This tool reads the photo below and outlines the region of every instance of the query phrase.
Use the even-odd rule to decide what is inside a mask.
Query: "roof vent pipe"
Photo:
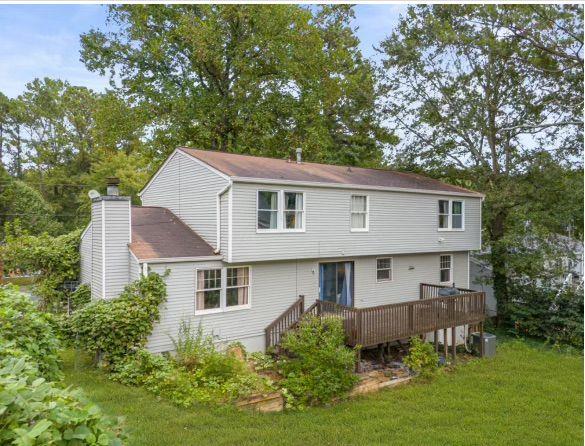
[[[296,151],[296,162],[297,164],[301,164],[302,162],[302,148],[297,148]]]
[[[119,178],[115,177],[108,177],[106,180],[107,188],[107,192],[105,193],[109,196],[119,196],[119,186],[120,182]]]

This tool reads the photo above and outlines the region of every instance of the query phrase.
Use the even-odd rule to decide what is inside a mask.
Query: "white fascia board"
[[[92,223],[91,220],[83,231],[80,236],[80,240],[84,238],[84,237],[88,231],[92,226]]]
[[[486,196],[478,192],[466,192],[444,191],[393,187],[358,185],[335,183],[300,181],[277,179],[256,178],[242,177],[232,177],[232,182],[245,183],[298,186],[315,187],[343,189],[367,190],[380,191],[407,192],[407,193],[428,194],[448,196],[461,196],[482,199]]]
[[[223,260],[223,256],[219,255],[220,256],[211,256],[189,257],[182,257],[160,258],[156,258],[140,259],[138,263],[143,263],[148,262],[149,264],[156,263],[171,263],[190,262],[213,261],[219,261]]]

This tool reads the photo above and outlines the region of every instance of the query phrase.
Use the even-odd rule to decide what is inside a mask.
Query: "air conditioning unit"
[[[483,357],[494,357],[496,354],[496,337],[494,334],[483,332]],[[480,333],[476,332],[471,334],[471,338],[474,351],[479,355],[481,355],[481,348]]]

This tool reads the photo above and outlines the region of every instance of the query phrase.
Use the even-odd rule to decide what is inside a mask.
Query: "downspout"
[[[216,200],[216,247],[214,251],[215,254],[219,254],[221,251],[221,196],[225,193],[230,189],[232,185],[231,179],[226,186],[221,190],[217,193]]]

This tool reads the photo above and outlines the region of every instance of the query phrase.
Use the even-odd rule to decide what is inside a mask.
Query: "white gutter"
[[[220,255],[215,256],[209,256],[187,257],[182,257],[160,258],[151,258],[140,260],[138,261],[142,264],[148,262],[149,264],[158,263],[170,263],[189,262],[212,261],[221,261],[224,257]]]
[[[231,179],[226,186],[221,190],[217,193],[216,200],[216,247],[214,251],[218,255],[221,251],[221,196],[225,193],[230,189],[232,185]]]

